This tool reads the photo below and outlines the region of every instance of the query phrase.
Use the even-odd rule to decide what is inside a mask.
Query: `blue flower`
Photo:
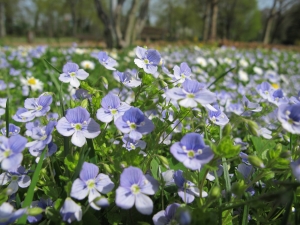
[[[174,80],[177,80],[179,83],[183,83],[184,82],[186,78],[190,79],[191,71],[191,70],[187,63],[185,62],[184,62],[180,64],[180,68],[179,66],[175,65],[173,69],[174,73]]]
[[[26,209],[21,209],[14,211],[14,210],[13,206],[6,202],[4,202],[0,207],[0,225],[6,225],[13,224],[15,221],[26,213]]]
[[[140,68],[143,68],[146,73],[152,74],[154,75],[157,71],[157,67],[160,62],[161,58],[161,57],[158,51],[153,49],[150,49],[148,50],[144,48],[142,48],[138,46],[136,49],[136,54],[138,58],[134,60],[135,64]]]
[[[293,133],[294,134],[300,134],[300,104],[296,104],[292,105],[283,104],[279,106],[278,111],[278,119],[281,123],[282,127],[289,132]]]
[[[106,52],[100,51],[98,55],[98,59],[101,65],[102,64],[106,69],[111,70],[115,70],[117,69],[113,68],[119,64],[112,58],[108,56]]]
[[[81,221],[82,217],[82,210],[80,206],[74,202],[71,198],[67,197],[61,209],[60,208],[60,213],[62,217],[63,221],[65,221],[69,223],[71,223],[76,220],[79,221]]]
[[[222,126],[226,125],[229,121],[228,117],[221,111],[218,105],[219,104],[214,104],[213,106],[216,110],[217,111],[209,110],[208,108],[208,114],[209,118],[213,123],[217,125]]]
[[[39,127],[34,127],[32,130],[31,138],[35,140],[31,142],[28,142],[25,146],[29,148],[29,152],[34,156],[40,155],[37,153],[40,153],[52,140],[52,136],[51,134],[53,130],[56,123],[56,121],[50,121],[47,126]]]
[[[125,168],[120,177],[120,185],[116,191],[116,205],[124,209],[130,209],[135,205],[138,211],[143,214],[150,215],[153,210],[153,203],[151,199],[146,195],[154,195],[158,188],[159,184],[154,178],[149,175],[144,175],[140,168],[133,167]]]
[[[18,187],[25,188],[29,186],[31,182],[31,180],[29,176],[28,177],[27,172],[24,167],[20,166],[18,168],[13,170],[8,170],[10,171],[1,174],[0,177],[0,185],[4,185],[10,182],[10,183],[7,188],[7,194],[10,195],[15,193],[18,191]]]
[[[146,145],[146,142],[145,142],[141,140],[135,140],[130,138],[128,134],[125,134],[123,138],[122,139],[123,143],[125,143],[121,146],[124,147],[129,151],[134,150],[137,148],[145,149]]]
[[[19,108],[16,113],[16,114],[12,116],[13,119],[18,122],[27,122],[32,120],[33,118],[34,120],[35,115],[34,115],[30,113],[29,114],[28,116],[25,116],[22,114],[30,112],[27,109],[23,108]]]
[[[29,111],[25,112],[24,112],[19,116],[27,118],[36,117],[40,117],[46,115],[46,114],[50,109],[50,105],[52,102],[52,96],[47,93],[44,93],[37,98],[28,98],[25,100],[24,107]]]
[[[137,78],[130,72],[129,71],[121,72],[117,71],[114,73],[117,78],[118,82],[119,81],[125,86],[129,88],[133,88],[139,86],[141,83],[141,81]]]
[[[300,182],[300,158],[298,159],[297,160],[290,163],[290,166],[292,170],[292,172],[297,181]]]
[[[115,122],[115,124],[119,130],[123,133],[129,133],[129,138],[136,140],[142,139],[142,135],[147,134],[153,131],[154,127],[154,125],[151,120],[150,120],[146,117],[144,115],[140,109],[133,107],[130,108],[130,109],[125,112],[123,116],[118,118]]]
[[[53,205],[53,203],[51,199],[44,199],[42,198],[38,201],[32,201],[31,206],[32,207],[38,207],[42,209],[46,209],[48,207],[52,207]],[[43,215],[41,214],[34,216],[29,216],[27,217],[27,221],[30,223],[36,223],[40,221],[43,217]]]
[[[63,66],[63,72],[64,73],[60,74],[59,80],[65,83],[70,83],[70,85],[76,88],[77,88],[81,85],[80,84],[79,80],[85,80],[89,75],[87,72],[82,69],[79,69],[79,66],[75,63],[68,62],[68,63]]]
[[[160,211],[153,216],[153,221],[154,225],[162,225],[171,224],[175,223],[178,224],[178,222],[175,217],[177,209],[180,207],[180,204],[176,203],[174,203],[167,206],[166,210],[164,210]]]
[[[87,138],[91,139],[97,137],[100,133],[100,127],[98,123],[96,123],[94,119],[90,118],[90,115],[88,111],[84,108],[80,107],[77,107],[72,109],[68,109],[66,114],[65,117],[61,118],[58,122],[56,126],[58,132],[64,136],[72,136],[71,142],[75,145],[79,147],[82,147],[85,143]]]
[[[177,170],[174,174],[174,181],[178,188],[178,194],[182,200],[183,201],[186,203],[190,203],[194,201],[196,195],[198,197],[200,196],[200,192],[196,185],[193,183],[189,181],[185,180],[185,179],[183,176],[183,171],[181,170]],[[206,197],[207,195],[207,193],[203,191],[202,192],[202,197]]]
[[[268,97],[268,101],[278,106],[282,104],[286,104],[290,101],[289,100],[286,96],[285,98],[283,91],[280,89],[276,89],[278,90],[273,90]]]
[[[202,165],[207,163],[213,159],[214,155],[212,151],[209,146],[206,146],[203,140],[201,135],[196,133],[188,133],[182,138],[180,142],[177,142],[172,145],[170,150],[173,155],[178,161],[182,162],[185,166],[186,167],[192,170],[200,170]]]
[[[270,93],[273,89],[271,85],[267,82],[262,82],[264,83],[259,84],[256,89],[259,94],[260,94],[263,99],[268,99],[270,95]]]
[[[97,117],[100,121],[108,123],[112,121],[114,119],[115,121],[118,117],[123,115],[131,106],[130,107],[127,103],[123,102],[120,101],[119,97],[113,94],[109,93],[102,99],[101,104],[102,108],[98,109],[97,112]]]
[[[182,87],[184,88],[177,88],[177,87],[170,89],[166,92],[166,95],[172,99],[176,100],[180,100],[178,104],[184,107],[190,107],[192,108],[197,107],[198,102],[199,103],[204,106],[205,106],[216,101],[216,95],[205,88],[205,85],[202,84],[197,81],[187,79],[183,82]]]
[[[14,135],[9,138],[3,137],[5,136],[0,136],[0,156],[1,168],[4,170],[11,170],[15,169],[19,167],[22,161],[23,157],[22,152],[25,148],[27,141],[28,140],[20,135]]]
[[[19,127],[15,125],[10,123],[9,126],[9,136],[16,135],[20,133],[20,127]],[[1,133],[4,135],[2,136],[6,136],[6,127],[4,127],[1,129]]]
[[[95,165],[91,163],[84,162],[80,173],[80,178],[76,179],[73,183],[71,191],[71,197],[81,200],[88,196],[88,200],[90,204],[94,209],[98,210],[100,209],[94,202],[94,200],[99,198],[101,196],[100,193],[106,194],[111,191],[114,187],[114,183],[112,182],[108,176],[102,173],[99,174],[99,168]]]

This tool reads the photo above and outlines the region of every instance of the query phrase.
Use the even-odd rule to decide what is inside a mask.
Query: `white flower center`
[[[140,188],[137,184],[133,184],[130,189],[131,189],[132,193],[134,194],[138,194],[140,192]]]

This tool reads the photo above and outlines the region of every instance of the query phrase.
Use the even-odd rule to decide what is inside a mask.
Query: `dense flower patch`
[[[62,222],[80,224],[230,224],[283,224],[299,222],[300,151],[299,146],[300,122],[300,54],[294,52],[255,50],[242,51],[233,48],[201,49],[197,47],[152,49],[139,46],[129,52],[103,51],[92,49],[81,49],[73,46],[68,49],[51,49],[46,47],[26,48],[2,48],[0,59],[0,112],[1,116],[0,157],[1,170],[0,181],[0,224],[25,223],[58,224]]]

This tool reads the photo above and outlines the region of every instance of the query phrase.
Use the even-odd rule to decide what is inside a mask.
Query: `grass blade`
[[[56,77],[52,76],[54,75],[50,73],[50,75],[51,79],[55,86],[59,94],[59,98],[61,110],[62,116],[65,116],[64,101],[63,103],[62,92],[62,82],[60,85],[59,83],[56,78]],[[64,137],[64,154],[66,157],[69,153],[69,139],[68,137]],[[57,69],[53,66],[52,66],[50,62],[45,59],[44,58],[44,62],[47,69],[48,67],[48,65],[52,68],[57,72],[60,74],[63,73]]]
[[[232,68],[231,68],[224,73],[222,74],[214,81],[206,88],[208,89],[209,88],[223,77],[228,73],[234,69],[236,68],[234,67]]]
[[[5,113],[6,127],[6,136],[8,139],[9,135],[9,98],[7,98],[6,105]]]
[[[36,167],[34,174],[33,174],[31,182],[26,196],[22,206],[24,208],[29,207],[32,202],[34,194],[34,190],[36,186],[42,166],[44,157],[46,153],[47,149],[48,148],[45,148],[42,153],[40,157],[39,161]],[[20,220],[19,220],[17,224],[26,224],[27,215],[23,215]]]

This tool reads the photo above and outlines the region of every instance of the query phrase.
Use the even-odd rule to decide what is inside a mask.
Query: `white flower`
[[[241,59],[239,62],[240,66],[244,67],[248,67],[249,64],[245,59]]]
[[[253,70],[256,74],[261,75],[263,74],[263,70],[259,67],[256,67],[256,65],[253,69]]]
[[[196,60],[196,62],[202,66],[202,67],[206,67],[207,65],[207,60],[206,62],[205,58],[201,57],[197,57]]]
[[[85,60],[80,63],[80,64],[82,68],[87,69],[93,70],[95,67],[95,66],[94,62],[87,60]]]
[[[28,77],[25,79],[26,78],[21,78],[20,80],[23,85],[25,86],[29,86],[34,91],[38,90],[41,91],[43,90],[43,83],[39,80],[33,77]]]
[[[249,80],[248,75],[245,71],[241,70],[239,70],[238,75],[240,80],[246,82]]]

